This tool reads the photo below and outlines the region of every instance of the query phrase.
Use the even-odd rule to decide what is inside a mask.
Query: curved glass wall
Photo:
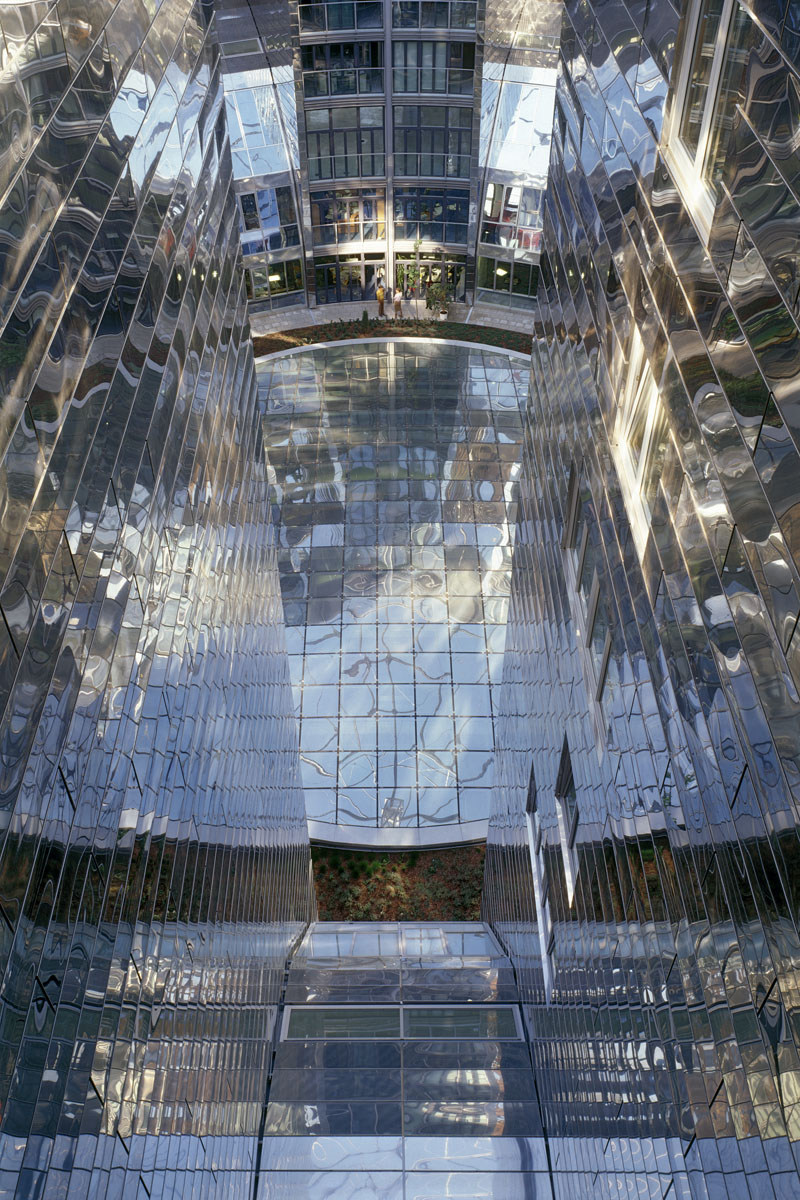
[[[300,731],[303,779],[312,836],[363,844],[394,845],[445,843],[485,834],[493,767],[493,696],[500,679],[508,596],[523,404],[529,367],[522,357],[463,345],[405,341],[339,345],[267,359],[258,366],[279,548],[279,561]]]
[[[250,1196],[285,961],[314,909],[273,538],[266,502],[266,477],[217,50],[207,7],[187,0],[141,4],[100,0],[88,5],[1,5],[2,75],[0,262],[0,1194],[19,1197]]]

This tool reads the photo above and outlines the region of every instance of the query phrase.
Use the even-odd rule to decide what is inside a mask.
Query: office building
[[[425,299],[429,284],[443,284],[449,301],[532,307],[536,285],[541,213],[552,112],[559,7],[550,0],[486,6],[473,0],[352,0],[348,3],[290,3],[282,4],[221,4],[218,19],[247,285],[254,314],[294,305],[374,302],[378,284],[400,287],[409,298]]]
[[[145,0],[35,0],[0,8],[0,376],[0,669],[0,1190],[10,1198],[250,1198],[617,1197],[788,1200],[800,1192],[797,803],[800,793],[799,307],[798,13],[794,2],[586,0],[496,7],[466,0],[233,5]],[[316,923],[307,832],[364,845],[459,845],[491,809],[482,923]],[[532,364],[485,346],[429,341],[328,346],[254,362],[247,313],[279,321],[283,306],[365,302],[380,276],[421,292],[437,281],[510,322],[523,304],[533,324]],[[541,113],[555,91],[552,137]]]

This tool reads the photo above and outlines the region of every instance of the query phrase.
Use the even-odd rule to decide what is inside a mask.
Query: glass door
[[[446,279],[448,296],[458,302],[464,302],[466,291],[466,268],[465,264],[458,264],[448,263],[446,266]]]
[[[335,263],[323,265],[317,265],[315,269],[315,280],[317,304],[337,303],[339,296],[338,281],[337,277],[338,273]]]
[[[360,260],[348,262],[341,262],[339,267],[341,287],[341,301],[346,302],[352,302],[361,301],[363,297],[362,269]]]

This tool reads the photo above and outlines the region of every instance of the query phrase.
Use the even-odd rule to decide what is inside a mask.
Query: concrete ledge
[[[438,827],[408,828],[391,827],[381,828],[339,825],[322,821],[308,820],[309,839],[314,843],[345,848],[382,851],[386,852],[452,848],[462,845],[486,842],[489,821],[485,820],[465,822],[457,825],[449,824]]]

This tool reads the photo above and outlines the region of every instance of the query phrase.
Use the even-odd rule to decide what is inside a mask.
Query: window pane
[[[351,128],[356,128],[358,123],[358,109],[355,107],[346,107],[332,110],[332,119],[334,128],[340,129]]]
[[[701,10],[694,41],[694,48],[680,129],[681,140],[693,156],[697,153],[708,89],[713,63],[716,39],[725,0],[708,0]]]
[[[496,275],[495,286],[497,290],[504,291],[509,291],[510,287],[510,279],[511,273],[510,268],[510,264],[505,262],[498,262],[496,269]]]
[[[347,1006],[328,1009],[291,1009],[287,1033],[288,1038],[361,1039],[388,1039],[400,1037],[400,1009],[354,1009]]]
[[[481,256],[478,260],[478,287],[492,289],[494,282],[494,260]]]
[[[395,28],[414,28],[418,27],[419,21],[419,4],[411,2],[402,2],[400,3],[394,3],[392,7],[393,19],[393,24]]]
[[[287,279],[287,286],[288,290],[293,291],[303,289],[301,261],[298,259],[289,261],[285,264]]]
[[[705,175],[716,186],[722,174],[729,145],[736,105],[744,99],[744,85],[751,48],[763,40],[763,36],[746,9],[737,3],[728,38],[719,88],[717,92],[708,149],[706,154]]]
[[[529,265],[520,263],[515,263],[513,269],[513,274],[512,291],[517,294],[528,295],[530,290],[531,269]]]
[[[405,1008],[404,1013],[404,1033],[407,1038],[439,1039],[444,1038],[514,1038],[518,1036],[513,1010],[506,1008],[487,1008],[475,1006],[471,1008]]]
[[[269,282],[271,294],[278,294],[286,290],[286,272],[284,263],[278,263],[276,264],[271,264],[269,270]]]
[[[359,29],[377,29],[382,27],[382,4],[375,2],[362,2],[356,5],[357,25]]]

